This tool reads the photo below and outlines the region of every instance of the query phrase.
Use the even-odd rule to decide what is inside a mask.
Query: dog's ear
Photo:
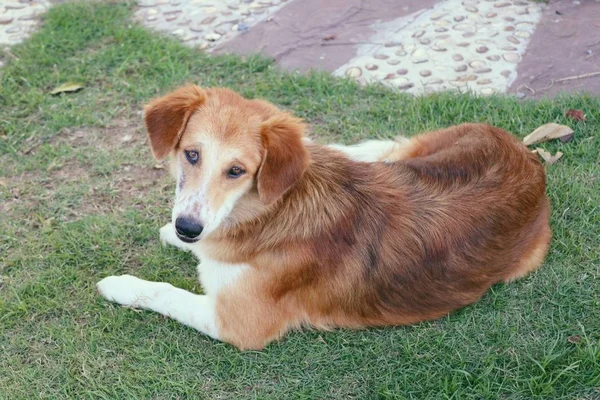
[[[308,152],[302,140],[304,133],[305,127],[301,120],[284,113],[273,117],[264,122],[261,129],[261,133],[264,150],[262,162],[257,175],[257,186],[260,199],[264,204],[269,205],[278,199],[301,178],[307,167],[309,159]]]
[[[171,150],[176,146],[185,130],[188,121],[195,110],[203,104],[206,98],[205,92],[199,87],[195,85],[190,85],[178,89],[173,92],[152,101],[145,107],[145,122],[153,153],[157,159],[161,159],[168,155]]]

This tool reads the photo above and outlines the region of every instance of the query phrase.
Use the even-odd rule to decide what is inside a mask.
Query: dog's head
[[[245,99],[231,90],[217,88],[205,89],[192,85],[179,89],[163,97],[154,100],[145,107],[145,120],[153,153],[158,160],[169,156],[171,161],[171,171],[177,180],[176,198],[172,217],[178,235],[183,241],[193,242],[207,236],[221,226],[229,225],[253,218],[279,199],[301,178],[308,164],[308,153],[303,143],[304,126],[300,120],[263,101]]]

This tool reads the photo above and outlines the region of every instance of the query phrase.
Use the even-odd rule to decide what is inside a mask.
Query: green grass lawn
[[[572,96],[537,102],[521,102],[509,97],[478,98],[465,95],[441,94],[423,98],[408,97],[377,86],[364,87],[320,73],[301,75],[282,72],[264,58],[210,57],[131,23],[128,4],[63,4],[48,12],[43,28],[28,41],[4,53],[5,66],[0,71],[0,399],[61,398],[131,398],[314,399],[318,398],[397,399],[528,399],[532,398],[599,399],[600,391],[600,98]],[[195,277],[195,260],[187,254],[159,245],[158,230],[170,217],[169,205],[174,186],[152,158],[142,126],[141,107],[149,98],[187,82],[231,87],[249,97],[263,97],[310,121],[317,141],[353,143],[361,139],[414,133],[468,121],[488,122],[523,136],[546,122],[568,123],[577,131],[573,142],[543,144],[544,149],[565,154],[561,160],[547,169],[554,238],[548,259],[539,271],[515,283],[495,286],[480,302],[442,319],[413,326],[360,331],[296,332],[258,352],[241,352],[151,312],[137,312],[104,302],[95,291],[95,283],[106,275],[128,273],[150,280],[163,280],[192,291],[201,291]],[[48,92],[65,81],[83,81],[83,91],[54,97]],[[587,122],[566,121],[563,113],[571,107],[586,111]]]

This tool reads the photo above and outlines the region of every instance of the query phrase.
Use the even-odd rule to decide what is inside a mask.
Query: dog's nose
[[[191,218],[182,217],[178,217],[175,222],[175,227],[178,234],[183,237],[189,239],[195,239],[199,237],[203,230],[203,226],[197,221]]]

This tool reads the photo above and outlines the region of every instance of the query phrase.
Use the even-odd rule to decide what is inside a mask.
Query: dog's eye
[[[234,166],[228,171],[227,176],[230,178],[237,178],[244,174],[246,171],[241,168],[237,166]]]
[[[186,150],[185,153],[185,155],[187,159],[192,165],[197,163],[199,156],[198,152],[193,150]]]

